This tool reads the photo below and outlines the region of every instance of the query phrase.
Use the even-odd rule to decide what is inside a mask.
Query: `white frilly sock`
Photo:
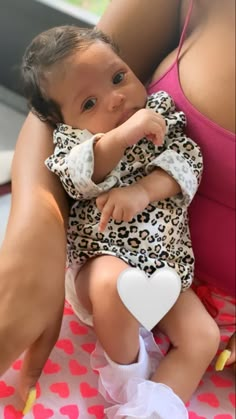
[[[127,391],[130,395],[130,399],[124,404],[117,404],[105,409],[105,412],[107,419],[188,419],[188,413],[184,404],[178,396],[167,386],[163,384],[141,379],[131,379],[129,382]]]
[[[153,338],[152,333],[141,327],[139,339],[140,348],[137,362],[129,365],[124,365],[118,364],[111,360],[104,351],[99,342],[96,343],[95,349],[91,355],[91,365],[93,369],[99,372],[98,389],[105,399],[107,401],[111,403],[125,403],[129,400],[129,396],[126,390],[127,384],[131,379],[136,378],[148,379],[152,373],[156,370],[157,366],[162,358],[163,357]]]
[[[113,405],[105,409],[106,419],[187,419],[188,415],[187,410],[184,404],[176,394],[166,385],[148,380],[157,368],[163,356],[160,351],[154,340],[151,332],[150,332],[141,327],[139,336],[140,348],[137,362],[129,365],[121,365],[112,361],[104,351],[98,341],[95,348],[91,356],[91,365],[93,369],[98,371],[99,375],[98,385],[98,389],[106,401]]]

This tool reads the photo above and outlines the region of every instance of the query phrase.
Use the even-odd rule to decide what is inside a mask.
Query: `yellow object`
[[[31,410],[34,403],[36,399],[36,389],[34,388],[30,390],[28,397],[26,401],[25,406],[22,413],[24,414],[22,415],[25,415]]]
[[[221,353],[218,358],[215,365],[215,370],[217,371],[221,371],[223,370],[225,365],[227,361],[230,357],[231,355],[231,351],[226,349],[222,352]]]

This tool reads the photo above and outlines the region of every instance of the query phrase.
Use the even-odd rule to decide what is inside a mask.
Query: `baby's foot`
[[[126,403],[122,405],[115,405],[104,410],[108,419],[172,419],[170,418],[179,419],[188,419],[188,415],[187,410],[184,404],[180,399],[170,388],[163,384],[145,380],[137,380],[133,379],[133,384],[130,380],[129,385],[134,389],[136,385],[136,391],[132,398]]]

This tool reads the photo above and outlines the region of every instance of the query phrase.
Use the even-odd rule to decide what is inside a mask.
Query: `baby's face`
[[[47,93],[60,107],[65,123],[76,128],[87,129],[92,133],[103,133],[107,132],[123,123],[138,110],[145,106],[146,98],[146,91],[144,87],[127,65],[114,52],[109,45],[101,42],[96,42],[85,49],[78,51],[73,55],[66,59],[61,66],[49,75]]]

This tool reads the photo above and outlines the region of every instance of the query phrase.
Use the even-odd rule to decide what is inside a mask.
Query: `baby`
[[[183,133],[186,122],[184,113],[176,111],[173,101],[167,93],[162,91],[148,97],[145,88],[122,59],[116,46],[107,36],[99,31],[69,26],[51,28],[35,38],[25,52],[22,65],[22,72],[26,96],[33,111],[39,118],[52,124],[55,128],[53,136],[55,147],[54,153],[46,161],[47,168],[58,175],[68,195],[73,199],[70,212],[67,240],[68,267],[66,277],[66,295],[74,310],[81,320],[94,328],[98,340],[95,351],[91,356],[92,367],[99,371],[99,390],[112,406],[106,409],[107,418],[146,418],[179,419],[188,417],[184,403],[189,399],[218,348],[218,341],[214,332],[215,324],[191,289],[194,270],[194,259],[189,232],[187,209],[194,196],[200,181],[202,170],[202,158],[199,147]],[[169,283],[181,281],[182,291],[176,303],[158,324],[158,328],[168,336],[172,345],[167,355],[163,358],[150,333],[142,328],[137,320],[127,309],[120,298],[117,289],[118,280],[128,267],[138,268],[149,276],[158,271]],[[157,294],[156,303],[163,304]]]

